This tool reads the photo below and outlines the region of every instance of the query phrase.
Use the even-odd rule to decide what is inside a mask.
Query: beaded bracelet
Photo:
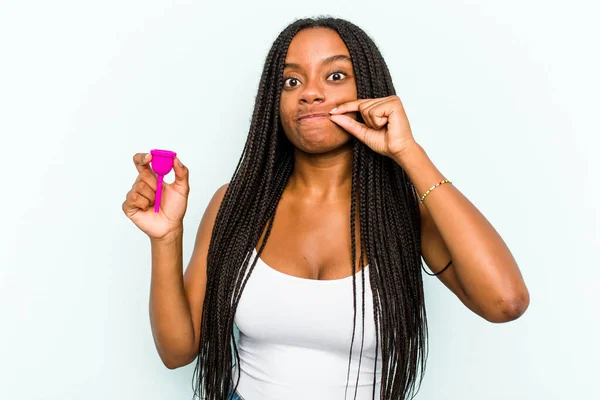
[[[452,183],[450,180],[446,179],[434,185],[426,191],[423,195],[420,200],[421,203],[424,203],[424,200],[427,195],[433,190],[439,186],[446,183]]]

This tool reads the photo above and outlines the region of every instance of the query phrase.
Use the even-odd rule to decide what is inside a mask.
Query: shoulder
[[[229,183],[225,183],[217,189],[213,196],[213,197],[210,202],[216,202],[221,203],[225,195],[225,194],[229,187]]]
[[[210,225],[209,230],[212,231],[212,226],[215,222],[216,216],[224,198],[229,186],[229,183],[225,183],[216,190],[208,204],[206,209],[204,219],[207,224]]]

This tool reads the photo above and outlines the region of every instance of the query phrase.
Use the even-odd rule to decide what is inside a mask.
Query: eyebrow
[[[322,64],[329,64],[338,61],[345,61],[352,62],[351,58],[349,56],[339,54],[341,55],[334,55],[329,57],[324,60],[323,60]],[[300,68],[302,68],[299,64],[295,63],[284,63],[284,68],[302,69]]]

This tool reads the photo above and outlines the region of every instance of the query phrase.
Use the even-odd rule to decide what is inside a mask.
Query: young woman
[[[279,34],[266,58],[245,148],[231,181],[216,191],[200,223],[193,253],[184,275],[182,256],[183,221],[189,192],[188,169],[175,159],[175,182],[164,186],[160,213],[152,211],[157,180],[149,166],[151,155],[138,152],[133,158],[139,174],[123,205],[123,211],[152,241],[152,280],[150,298],[151,324],[158,354],[168,368],[182,367],[197,358],[195,395],[208,399],[242,398],[248,400],[287,399],[406,399],[415,394],[423,377],[427,346],[427,327],[422,280],[422,260],[468,308],[492,323],[516,320],[529,306],[529,294],[517,265],[504,241],[471,202],[437,169],[413,135],[400,98],[396,95],[387,66],[373,41],[358,27],[340,18],[298,19]],[[234,341],[234,323],[240,330],[239,344]]]

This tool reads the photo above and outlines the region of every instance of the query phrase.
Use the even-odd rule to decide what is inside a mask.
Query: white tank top
[[[248,281],[240,299],[234,321],[240,332],[238,345],[241,372],[238,393],[245,400],[308,400],[321,400],[354,399],[361,347],[362,317],[362,271],[365,271],[365,333],[357,395],[358,400],[372,399],[373,385],[373,375],[376,374],[375,399],[379,398],[382,361],[380,341],[377,366],[375,370],[375,329],[373,311],[373,301],[367,266],[356,274],[357,308],[356,327],[347,393],[346,388],[352,335],[353,309],[353,290],[352,277],[334,280],[315,280],[295,277],[274,269],[259,259]],[[258,255],[254,249],[250,262]],[[234,367],[234,384],[238,376]]]

